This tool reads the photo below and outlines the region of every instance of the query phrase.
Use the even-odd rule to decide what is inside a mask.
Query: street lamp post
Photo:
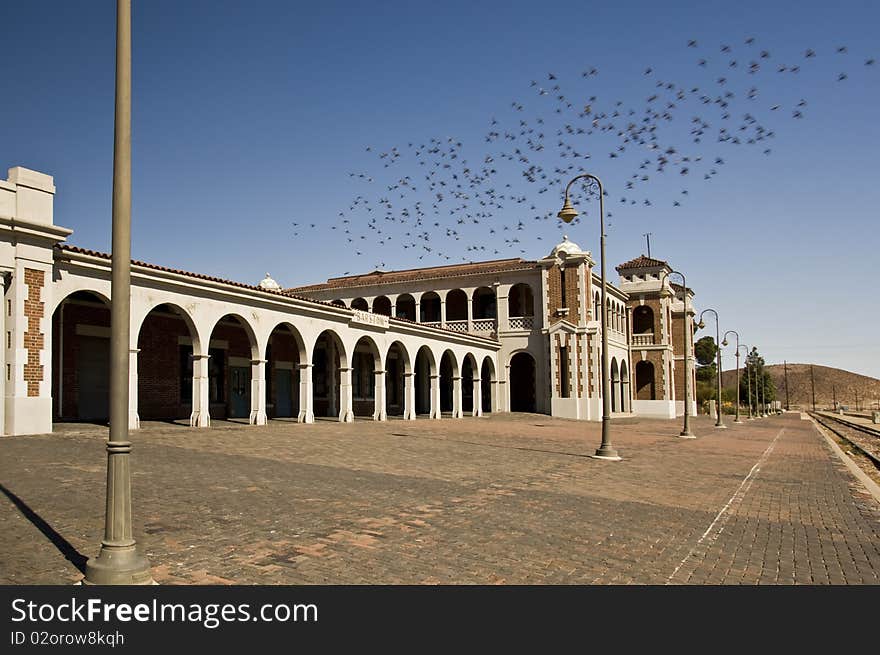
[[[602,418],[601,443],[593,457],[606,460],[619,461],[621,458],[611,444],[610,437],[610,397],[608,373],[609,369],[609,356],[607,338],[607,290],[605,256],[604,205],[602,183],[595,175],[584,173],[573,178],[565,188],[564,205],[558,214],[559,218],[569,224],[578,214],[570,202],[569,191],[573,183],[580,179],[588,180],[590,185],[595,185],[598,190],[600,209],[599,213],[600,231],[600,258],[602,291],[601,298],[602,307],[601,312],[602,348],[601,366],[603,414]]]
[[[678,271],[673,270],[668,272],[664,271],[660,281],[662,293],[663,283],[668,276],[673,274],[677,274],[681,276],[683,284],[684,306],[683,330],[684,334],[684,407],[683,428],[679,435],[682,438],[695,438],[689,427],[689,410],[690,396],[689,392],[690,384],[690,337],[691,329],[688,323],[688,301],[687,303],[688,290],[684,274]]]
[[[752,409],[751,386],[751,375],[750,368],[748,362],[748,353],[749,351],[747,345],[743,344],[737,348],[745,348],[747,353],[746,360],[746,374],[748,389],[748,393],[747,397],[748,401],[748,409],[749,413],[748,420],[754,420]]]
[[[130,334],[130,261],[131,182],[131,0],[117,0],[116,83],[112,221],[110,387],[110,431],[106,448],[108,454],[106,499],[105,532],[99,555],[87,561],[84,579],[84,584],[119,585],[152,584],[149,561],[137,551],[132,528],[130,455],[131,443],[128,439]]]
[[[721,388],[722,384],[721,373],[721,356],[720,333],[718,314],[716,310],[712,309],[704,309],[701,313],[698,328],[703,329],[705,324],[702,318],[706,312],[712,312],[716,320],[716,349],[717,359],[716,363],[717,371],[717,394],[716,398],[717,406],[716,410],[717,418],[715,428],[723,429],[727,427],[723,422],[722,416],[721,395]]]
[[[733,333],[736,337],[736,379],[735,402],[736,410],[734,423],[742,423],[740,418],[739,383],[739,363],[740,359],[739,346],[739,336],[737,332],[733,330],[729,330],[725,333],[722,345],[728,346],[727,335]]]

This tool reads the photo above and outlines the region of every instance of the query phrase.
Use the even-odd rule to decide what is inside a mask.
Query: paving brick
[[[790,414],[714,431],[707,417],[694,419],[698,440],[677,440],[678,421],[624,419],[612,422],[613,442],[625,459],[615,464],[589,458],[600,442],[599,425],[535,415],[514,414],[465,419],[301,424],[278,421],[259,427],[219,421],[212,429],[146,422],[144,429],[131,433],[135,535],[152,562],[154,578],[162,584],[440,584],[877,584],[880,580],[880,508],[832,453],[810,423]],[[0,438],[0,481],[7,493],[0,496],[0,584],[67,584],[82,577],[76,565],[97,552],[103,530],[106,427],[67,424],[57,426],[54,435]]]

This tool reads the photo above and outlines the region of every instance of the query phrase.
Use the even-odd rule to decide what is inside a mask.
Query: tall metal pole
[[[787,362],[788,361],[784,360],[784,375],[786,394],[786,411],[790,411],[789,394],[789,390],[787,374]]]
[[[110,389],[110,429],[107,450],[108,457],[106,499],[105,532],[99,555],[87,561],[84,583],[110,585],[152,584],[149,562],[137,551],[132,526],[130,458],[131,444],[128,438],[130,332],[130,261],[131,187],[131,0],[117,0],[116,85],[112,221]]]
[[[717,406],[716,411],[717,419],[714,427],[723,429],[727,427],[723,422],[722,416],[721,397],[722,380],[721,371],[721,346],[719,321],[717,311],[713,309],[704,309],[700,316],[700,328],[705,326],[702,320],[702,316],[707,312],[712,312],[716,320],[716,342],[717,392],[716,398]]]
[[[747,345],[743,344],[737,348],[745,348],[747,353],[746,359],[746,363],[747,393],[748,409],[749,413],[748,420],[754,420],[752,412],[751,384],[751,373],[748,358],[748,353],[749,351]]]
[[[726,339],[727,335],[733,333],[736,337],[736,386],[735,397],[736,413],[734,423],[742,423],[740,416],[740,403],[739,398],[740,394],[739,387],[739,360],[740,356],[739,349],[739,334],[734,330],[729,330],[725,332],[723,345],[727,346],[727,341]]]
[[[688,290],[684,274],[678,271],[665,272],[661,278],[661,293],[663,283],[666,277],[673,274],[679,274],[682,278],[684,289],[684,317],[683,321],[684,327],[684,410],[684,421],[683,428],[679,435],[682,438],[695,438],[689,427],[689,404],[690,396],[689,392],[690,382],[690,335],[691,331],[688,321],[688,301],[687,303]]]
[[[812,409],[815,413],[816,409],[815,389],[813,369],[813,365],[810,366],[811,381],[812,403]]]
[[[573,183],[580,179],[587,179],[595,183],[598,189],[600,208],[600,257],[602,292],[601,296],[602,308],[601,314],[602,318],[602,361],[601,365],[603,414],[602,419],[602,439],[600,447],[593,456],[594,458],[617,461],[621,459],[616,450],[612,447],[610,437],[610,401],[609,380],[608,376],[609,366],[607,306],[607,289],[605,251],[604,208],[603,188],[600,179],[590,173],[584,173],[573,178],[566,187],[564,205],[558,216],[567,223],[577,216],[577,212],[570,203],[569,190]]]

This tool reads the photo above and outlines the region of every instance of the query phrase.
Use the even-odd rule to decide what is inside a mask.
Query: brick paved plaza
[[[155,578],[160,584],[531,583],[880,584],[880,505],[837,459],[810,422],[792,413],[717,430],[706,416],[693,421],[698,440],[678,440],[679,421],[623,419],[612,423],[613,441],[625,460],[614,463],[587,458],[599,444],[599,425],[532,414],[508,414],[476,419],[301,424],[276,421],[262,428],[228,423],[198,430],[171,424],[150,424],[134,434],[133,483],[135,534],[151,561]],[[63,425],[52,435],[2,438],[0,517],[0,584],[69,584],[82,577],[76,566],[97,552],[103,530],[106,429],[88,425]]]

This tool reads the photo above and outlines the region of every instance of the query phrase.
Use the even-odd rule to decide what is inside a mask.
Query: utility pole
[[[856,411],[858,411],[860,410],[859,401],[858,391],[856,388],[855,393],[855,397]]]
[[[789,390],[787,374],[787,362],[788,361],[784,360],[784,375],[786,398],[786,411],[790,411],[789,394]]]
[[[642,235],[645,236],[647,241],[647,257],[651,258],[650,241],[650,237],[653,233],[646,233]]]
[[[835,412],[837,409],[836,389],[836,385],[832,385],[833,399],[833,408]]]
[[[812,406],[814,413],[816,410],[816,405],[815,390],[813,370],[813,364],[810,367],[811,378],[812,400]]]

